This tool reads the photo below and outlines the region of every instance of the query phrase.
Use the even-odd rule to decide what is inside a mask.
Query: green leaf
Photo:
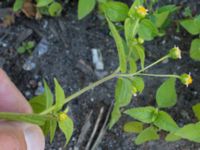
[[[194,124],[190,124],[186,125],[178,130],[178,132],[177,130],[174,134],[181,137],[182,138],[188,139],[188,140],[200,143],[200,124],[198,123]]]
[[[109,2],[101,3],[100,4],[101,6],[100,7],[105,14],[111,21],[116,22],[124,21],[128,16],[128,13],[129,9],[127,4],[121,2],[113,1],[107,1]]]
[[[32,98],[32,99],[29,100],[29,102],[32,108],[34,113],[40,113],[46,109],[46,99],[45,94],[44,94],[37,96]]]
[[[51,17],[52,16],[60,16],[60,15],[62,11],[62,5],[61,4],[57,2],[54,2],[49,6],[48,11]]]
[[[193,35],[196,35],[200,33],[200,16],[198,16],[192,19],[187,19],[180,21],[181,26],[187,30],[187,32],[188,32]]]
[[[128,18],[125,20],[124,26],[125,34],[126,41],[129,43],[137,33],[138,26],[139,24],[139,20],[135,20]]]
[[[33,41],[28,41],[26,45],[26,49],[30,49],[34,48],[35,44],[35,42]]]
[[[125,132],[134,133],[140,133],[143,129],[143,124],[141,122],[133,121],[132,122],[128,122],[124,125],[123,129]]]
[[[78,3],[78,19],[80,20],[84,18],[86,16],[94,9],[96,2],[96,0],[79,0]]]
[[[134,46],[140,59],[141,65],[142,70],[144,68],[145,58],[145,54],[144,47],[142,45],[138,45],[138,44]]]
[[[21,47],[17,48],[17,52],[20,54],[22,54],[26,52],[26,50],[23,46],[19,46]]]
[[[146,142],[159,139],[159,134],[158,136],[157,131],[154,127],[150,126],[152,127],[149,127],[144,130],[139,134],[135,140],[135,144],[139,145]]]
[[[139,107],[126,110],[124,113],[134,118],[135,119],[140,121],[144,123],[152,123],[155,117],[155,113],[156,109],[155,108],[150,106],[145,106],[147,107]]]
[[[60,121],[58,122],[59,126],[59,127],[64,134],[66,139],[66,143],[67,145],[70,140],[73,133],[74,126],[73,121],[72,119],[68,117],[66,120],[62,121]]]
[[[137,65],[134,59],[130,57],[129,60],[129,73],[135,73],[137,70]]]
[[[49,134],[50,130],[50,120],[47,120],[44,125],[41,126],[41,130],[42,129],[44,135],[47,136]]]
[[[158,88],[158,89],[156,93],[156,100],[158,107],[162,108],[171,107],[175,105],[177,101],[177,96],[175,86],[176,79],[175,78],[171,78],[167,80]]]
[[[161,28],[162,26],[166,21],[167,20],[170,13],[169,11],[165,11],[167,12],[163,12],[159,13],[157,12],[153,14],[155,24],[157,28]]]
[[[163,111],[159,111],[156,119],[153,123],[155,124],[153,125],[155,125],[161,129],[162,129],[166,131],[173,132],[177,130],[179,128],[177,124],[176,123],[169,114]]]
[[[136,86],[137,91],[138,90],[141,94],[145,86],[143,78],[135,76],[132,78],[132,84],[135,88]]]
[[[121,114],[119,105],[115,103],[115,104],[112,111],[111,116],[111,118],[109,122],[109,129],[111,129],[116,123],[117,121],[118,123],[119,118],[120,120]]]
[[[13,6],[13,11],[16,12],[22,9],[22,8],[24,4],[24,1],[26,0],[15,0],[15,2]]]
[[[55,120],[50,120],[50,129],[49,127],[50,131],[50,142],[51,144],[54,138],[57,126],[57,121]]]
[[[131,80],[129,80],[125,78],[119,78],[117,81],[116,87],[115,90],[115,103],[119,104],[119,107],[122,107],[128,105],[130,103],[132,96],[132,85],[130,81]]]
[[[43,7],[47,6],[55,0],[38,0],[37,3],[37,5],[35,6],[39,7]]]
[[[53,105],[53,95],[48,85],[44,79],[44,90],[46,102],[46,106],[45,104],[47,110],[49,108]]]
[[[55,87],[55,100],[56,98],[55,107],[57,108],[54,109],[55,111],[56,112],[60,110],[63,106],[65,102],[65,96],[64,91],[56,79],[54,79]]]
[[[192,109],[194,113],[196,118],[200,121],[200,103],[196,103],[198,104],[192,106]]]
[[[122,73],[125,73],[127,68],[126,58],[125,51],[122,39],[113,23],[107,18],[107,23],[108,21],[109,27],[110,29],[112,34],[115,41],[118,52],[119,61],[120,65],[120,69]]]
[[[195,60],[198,61],[200,61],[200,39],[194,39],[191,44],[190,51],[190,57]]]
[[[160,33],[158,31],[158,30],[154,24],[149,20],[147,19],[143,19],[140,24],[138,30],[139,37],[147,41],[149,41],[153,39],[155,39],[153,38],[160,35]]]
[[[165,138],[165,141],[169,142],[173,142],[181,139],[182,138],[178,136],[173,133],[169,133]]]

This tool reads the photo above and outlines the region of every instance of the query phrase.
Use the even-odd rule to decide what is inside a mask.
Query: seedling
[[[30,54],[31,53],[33,48],[34,48],[35,44],[35,42],[33,41],[29,41],[27,42],[23,42],[21,46],[18,48],[17,47],[17,51],[19,54],[23,54],[27,52]]]

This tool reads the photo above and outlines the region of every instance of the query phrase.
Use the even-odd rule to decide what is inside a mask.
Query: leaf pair
[[[171,132],[177,131],[179,128],[175,121],[172,118],[169,114],[163,111],[159,111],[159,110],[153,107],[149,106],[145,107],[141,107],[129,109],[125,111],[125,115],[126,114],[137,120],[141,121],[143,123],[153,124],[155,126],[166,131]],[[145,142],[148,141],[158,139],[159,137],[157,133],[157,129],[155,127],[151,126],[152,127],[147,128],[142,131],[140,131],[138,136],[135,141],[136,144],[140,144]]]
[[[133,92],[133,88],[137,90],[137,91],[141,93],[143,91],[144,87],[144,83],[142,78],[138,77],[135,77],[131,79],[121,78],[119,78],[116,85],[115,92],[115,102],[113,110],[111,115],[111,119],[109,124],[109,128],[112,128],[115,123],[120,119],[121,115],[120,108],[126,106],[130,103],[132,96]]]
[[[30,100],[30,103],[35,113],[41,113],[47,109],[54,107],[54,108],[50,114],[54,116],[58,117],[60,112],[62,108],[65,103],[65,96],[64,91],[56,79],[54,80],[55,86],[55,103],[53,106],[53,95],[49,87],[45,81],[44,82],[44,90],[45,88],[44,94],[41,95],[33,98],[33,99]],[[56,119],[58,120],[52,120],[50,119],[46,121],[44,126],[42,126],[43,131],[45,135],[50,134],[50,141],[52,142],[54,138],[57,126],[57,122],[59,126],[59,127],[64,134],[65,134],[66,140],[66,144],[68,143],[72,135],[73,131],[73,122],[71,118],[67,116],[68,117],[64,120],[59,120],[59,118]]]
[[[188,30],[186,31],[193,35],[197,35],[200,34],[200,15],[198,16],[197,16],[191,19],[187,19],[180,21],[181,26],[185,29]],[[190,57],[195,60],[198,61],[200,61],[200,39],[198,38],[196,39],[194,39],[191,44],[190,49]]]

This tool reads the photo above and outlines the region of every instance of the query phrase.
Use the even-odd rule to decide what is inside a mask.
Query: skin
[[[41,130],[38,126],[30,124],[17,122],[5,121],[1,120],[0,123],[0,150],[44,150],[45,145],[45,141],[44,136]],[[32,111],[31,107],[27,101],[21,93],[12,82],[6,74],[1,68],[0,71],[0,111],[3,112],[9,112],[28,113],[32,113]]]

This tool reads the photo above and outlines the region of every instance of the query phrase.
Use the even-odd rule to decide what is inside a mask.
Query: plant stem
[[[88,86],[73,94],[65,99],[65,103],[63,104],[65,104],[77,97],[86,92],[105,82],[114,78],[117,77],[116,70],[115,72],[110,75],[109,75],[106,77],[98,81],[93,83],[90,85],[88,85]],[[39,114],[42,115],[47,114],[51,112],[55,109],[55,105],[46,110]]]
[[[46,120],[56,120],[56,118],[50,115],[45,115],[33,114],[21,113],[5,112],[0,112],[0,119],[2,119],[12,121],[18,121],[30,123],[39,125],[43,125],[44,124]]]
[[[169,77],[176,78],[180,78],[180,76],[179,75],[169,74],[148,74],[140,73],[137,75],[142,76],[146,76],[159,77]]]
[[[136,72],[131,74],[118,74],[118,77],[121,77],[119,76],[124,77],[128,77],[132,76],[137,75],[142,72],[150,68],[163,61],[168,58],[169,58],[169,55],[167,55],[163,57],[151,64]]]

